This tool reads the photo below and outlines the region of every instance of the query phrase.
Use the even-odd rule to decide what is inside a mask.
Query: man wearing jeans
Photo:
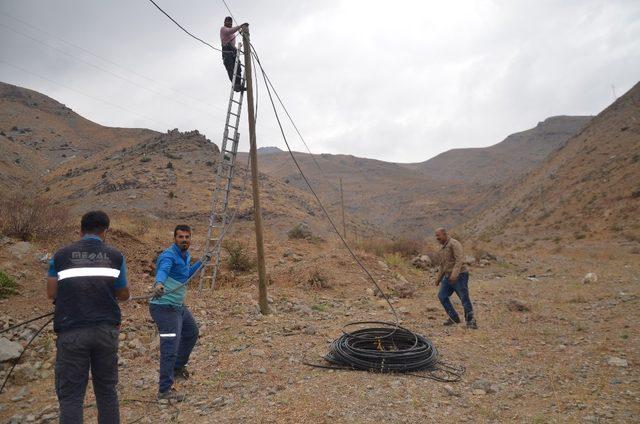
[[[119,326],[121,322],[121,312],[117,301],[129,300],[129,291],[127,287],[125,259],[121,252],[103,243],[110,223],[107,214],[101,211],[93,211],[85,214],[81,220],[82,239],[57,251],[50,262],[47,283],[47,296],[55,302],[54,321],[54,330],[57,334],[56,345],[55,383],[59,406],[59,422],[63,424],[77,424],[83,422],[83,404],[90,371],[98,410],[98,423],[103,424],[116,424],[120,423],[118,398],[116,388],[118,381],[118,358]]]
[[[202,261],[198,261],[191,265],[189,251],[191,236],[191,228],[186,225],[177,225],[174,231],[174,244],[163,252],[157,259],[154,292],[154,298],[150,303],[150,313],[158,328],[160,340],[160,370],[158,399],[165,399],[179,402],[184,400],[184,394],[178,392],[172,387],[175,379],[188,379],[189,375],[186,366],[199,334],[197,324],[188,308],[184,304],[184,299],[186,292],[186,281],[201,267]]]
[[[220,30],[220,34],[222,49],[222,53],[223,63],[228,73],[229,79],[233,82],[234,69],[237,55],[236,40],[235,42],[236,33],[248,25],[247,23],[233,27],[232,24],[232,18],[229,16],[225,18],[224,23]],[[242,74],[241,69],[238,69],[235,81],[234,82],[234,91],[239,92],[245,89],[242,83]]]
[[[467,267],[464,263],[464,255],[462,246],[460,242],[450,237],[447,233],[446,229],[442,228],[436,230],[436,238],[442,246],[440,257],[440,265],[438,274],[435,282],[436,286],[441,284],[438,297],[449,317],[449,319],[443,324],[447,327],[461,322],[459,316],[450,300],[450,296],[455,292],[461,300],[464,310],[467,328],[477,329],[477,324],[474,317],[472,304],[469,296],[468,283],[469,276]]]

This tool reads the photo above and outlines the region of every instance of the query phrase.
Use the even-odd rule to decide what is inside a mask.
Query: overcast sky
[[[287,0],[269,1],[227,0],[236,19],[251,23],[251,36],[265,68],[314,153],[339,153],[399,162],[420,162],[451,148],[493,145],[511,133],[530,128],[551,115],[595,115],[640,79],[640,0],[603,0],[459,1]],[[0,80],[39,91],[57,99],[87,118],[106,126],[145,127],[163,131],[177,126],[180,130],[198,129],[217,144],[221,137],[230,85],[219,54],[185,35],[146,0],[1,0],[0,5]],[[168,13],[197,35],[219,46],[219,29],[227,12],[221,0],[156,0]],[[258,145],[283,147],[261,80],[259,84]],[[296,150],[305,150],[288,125],[291,143]],[[248,150],[245,114],[241,150]]]

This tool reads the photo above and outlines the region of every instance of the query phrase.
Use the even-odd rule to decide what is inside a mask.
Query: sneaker
[[[190,376],[189,372],[185,366],[177,368],[174,369],[174,379],[177,380],[188,380]]]
[[[470,319],[472,320],[467,321],[466,325],[468,329],[478,329],[478,327],[475,319]]]
[[[157,396],[158,401],[159,400],[168,400],[169,402],[173,401],[174,402],[181,402],[185,400],[186,396],[186,395],[177,391],[173,388],[172,388],[164,392],[159,392]]]
[[[442,324],[445,326],[452,326],[457,324],[460,323],[459,317],[457,320],[454,320],[450,318]]]

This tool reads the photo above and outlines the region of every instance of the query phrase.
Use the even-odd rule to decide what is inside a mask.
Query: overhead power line
[[[167,90],[184,97],[200,103],[208,107],[220,107],[204,100],[176,90],[170,87],[171,86],[167,82],[161,81],[143,74],[138,71],[128,68],[114,61],[104,57],[84,47],[35,26],[21,19],[9,14],[0,11],[0,14],[29,28],[40,33],[81,51],[91,56],[112,66],[132,74],[147,81],[158,85]]]
[[[64,88],[71,91],[91,99],[121,110],[131,114],[133,114],[158,124],[161,128],[166,126],[166,124],[156,120],[153,118],[111,102],[94,96],[83,92],[67,85],[41,75],[18,65],[8,62],[1,58],[0,57],[0,62],[6,65],[14,68],[20,71],[37,77],[41,79]]]

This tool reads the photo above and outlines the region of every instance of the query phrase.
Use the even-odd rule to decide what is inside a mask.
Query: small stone
[[[266,374],[267,372],[266,368],[262,367],[258,369],[258,372],[262,374]]]
[[[526,312],[530,311],[530,308],[523,302],[519,300],[515,299],[510,299],[507,303],[507,307],[510,311],[519,312]]]
[[[454,390],[454,388],[450,385],[444,385],[443,388],[444,393],[449,396],[455,397],[459,397],[460,395],[460,393]]]
[[[481,389],[473,389],[472,393],[475,395],[485,395],[487,394],[485,390]]]
[[[306,327],[305,328],[303,332],[307,335],[315,335],[317,332],[317,330],[315,326],[311,324]]]
[[[19,343],[13,342],[6,338],[0,336],[0,363],[16,359],[19,357],[22,352],[23,348]]]
[[[587,284],[596,283],[598,280],[597,274],[590,272],[586,274],[582,281],[583,284]]]
[[[212,402],[212,405],[216,407],[220,407],[226,405],[227,401],[224,396],[223,396],[215,398]]]
[[[625,359],[611,356],[607,358],[607,364],[612,365],[610,366],[624,367],[628,367],[628,361]]]

